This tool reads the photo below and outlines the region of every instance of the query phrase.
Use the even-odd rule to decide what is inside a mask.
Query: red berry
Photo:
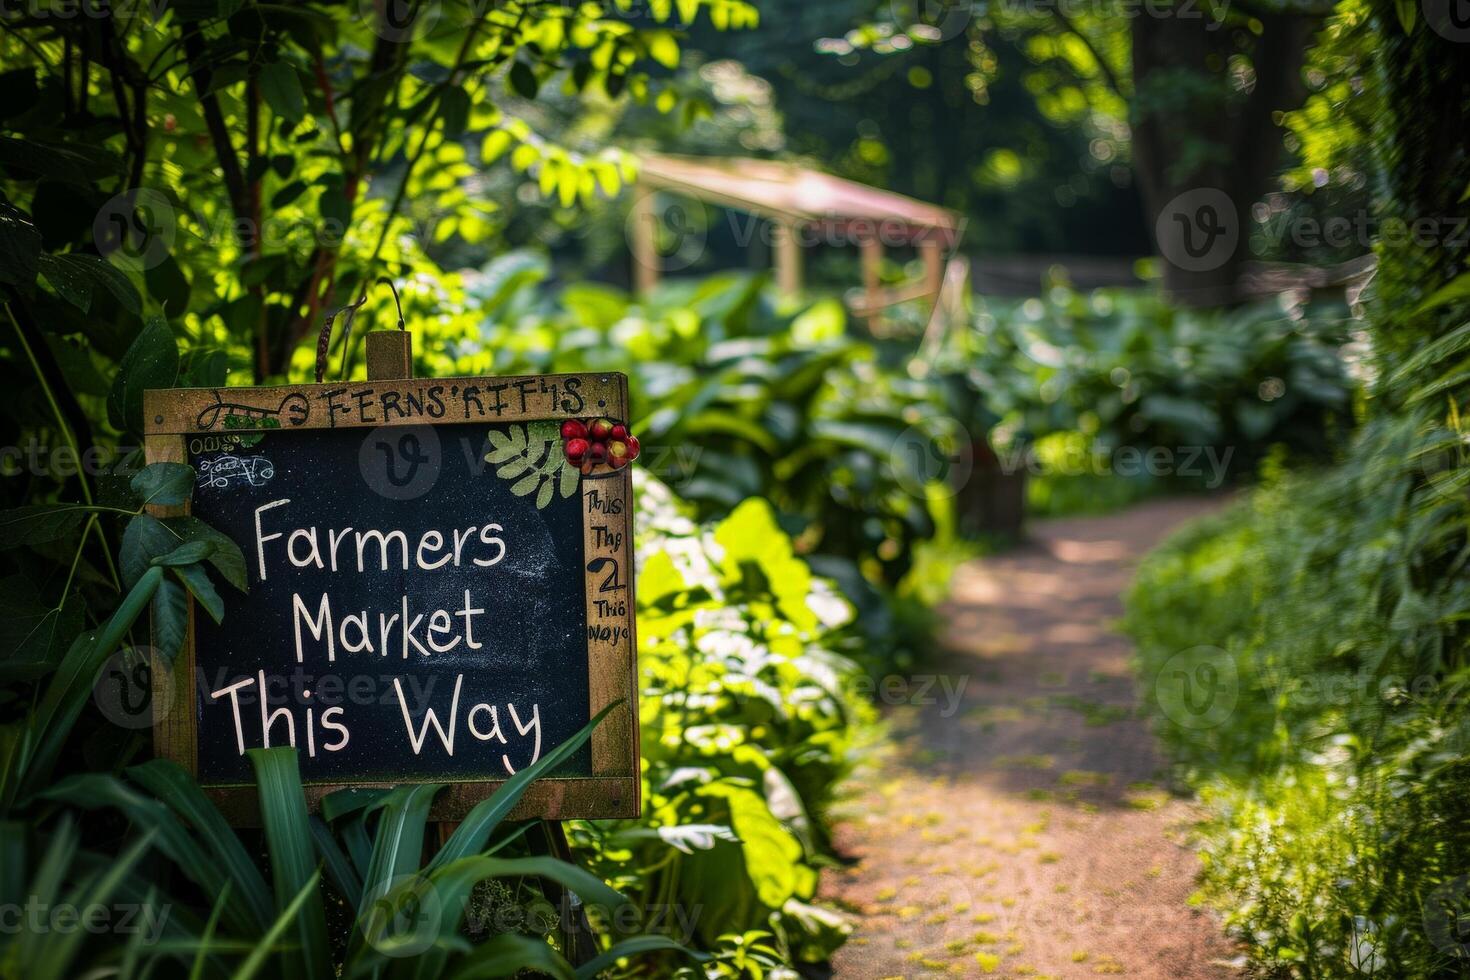
[[[585,438],[570,438],[565,444],[564,449],[568,460],[575,464],[580,463],[587,454],[589,449],[589,444]]]
[[[613,428],[612,422],[604,418],[598,418],[591,422],[589,428],[589,433],[594,440],[601,441],[606,441],[611,435]]]
[[[612,469],[616,470],[622,468],[628,464],[629,460],[626,456],[618,456],[610,456],[608,462]]]
[[[600,443],[591,443],[586,458],[591,462],[595,464],[604,462],[607,458],[608,454],[608,450],[606,446]]]
[[[627,448],[627,453],[629,461],[638,459],[640,451],[640,443],[636,437],[629,435],[626,440]]]
[[[562,423],[561,430],[561,435],[564,440],[585,439],[587,435],[587,428],[582,422],[574,419],[568,419]]]
[[[626,426],[622,424],[614,424],[611,430],[610,438],[615,440],[626,441],[629,434]]]

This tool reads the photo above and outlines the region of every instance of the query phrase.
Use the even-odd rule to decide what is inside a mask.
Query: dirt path
[[[1150,502],[1113,516],[1035,523],[1027,547],[963,567],[943,616],[946,651],[933,667],[934,681],[924,693],[920,676],[891,687],[889,700],[935,698],[936,704],[905,704],[891,714],[898,748],[884,764],[865,774],[839,828],[838,844],[859,863],[825,876],[823,894],[858,913],[858,930],[834,960],[835,976],[859,978],[962,976],[1213,978],[1232,976],[1235,952],[1212,916],[1188,905],[1199,860],[1184,844],[1198,811],[1163,787],[1163,758],[1138,713],[1130,644],[1113,629],[1135,561],[1174,526],[1215,506],[1205,500]]]

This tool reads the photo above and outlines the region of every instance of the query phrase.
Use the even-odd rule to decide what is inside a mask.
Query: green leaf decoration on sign
[[[491,450],[485,457],[486,461],[496,466],[496,476],[503,480],[513,480],[510,491],[517,496],[536,494],[535,502],[538,509],[543,509],[553,500],[559,489],[561,497],[572,497],[578,486],[578,470],[569,464],[560,448],[560,428],[554,421],[509,426],[505,432],[491,430],[488,435]]]

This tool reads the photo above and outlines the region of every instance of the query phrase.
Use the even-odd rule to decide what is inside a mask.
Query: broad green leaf
[[[188,590],[216,623],[223,621],[225,610],[223,601],[214,587],[203,567],[197,564],[173,565],[173,571]]]
[[[260,69],[259,80],[261,94],[274,112],[290,123],[298,123],[304,118],[306,111],[306,100],[298,73],[289,63],[277,61],[265,65]]]
[[[151,604],[153,643],[158,652],[171,664],[175,661],[187,638],[188,616],[188,595],[185,589],[173,581],[165,580],[159,583]],[[150,571],[162,571],[155,568]]]
[[[0,511],[0,550],[45,544],[68,536],[77,529],[88,516],[95,512],[95,508],[78,504],[41,504]]]
[[[508,78],[511,89],[516,95],[528,100],[535,99],[539,86],[535,73],[527,63],[517,60],[512,65]]]
[[[210,543],[214,548],[206,558],[210,565],[232,586],[242,592],[248,591],[248,581],[247,568],[242,550],[235,541],[198,518],[191,516],[165,518],[162,523],[184,542],[201,541]]]
[[[141,434],[143,427],[143,392],[148,389],[161,389],[171,387],[177,378],[179,363],[179,351],[173,334],[164,318],[156,316],[149,319],[120,362],[108,399],[108,416],[114,427],[135,435]]]
[[[440,117],[442,121],[443,135],[448,139],[456,139],[463,134],[466,128],[471,107],[470,97],[467,91],[460,87],[447,87],[440,96]]]
[[[39,264],[41,274],[59,295],[84,312],[90,312],[94,291],[100,287],[112,295],[124,309],[136,316],[142,313],[141,298],[133,284],[124,273],[100,257],[79,253],[69,253],[56,255],[42,255]]]
[[[153,564],[165,567],[171,567],[194,564],[204,560],[213,552],[214,546],[210,541],[195,541],[183,544],[167,554],[158,557],[153,560]]]
[[[156,462],[146,466],[134,476],[130,484],[132,490],[142,504],[160,506],[181,506],[189,500],[194,484],[195,470],[187,464],[171,462]]]

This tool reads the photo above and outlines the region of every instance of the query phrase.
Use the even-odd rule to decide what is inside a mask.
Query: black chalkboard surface
[[[453,820],[605,712],[586,745],[530,787],[514,812],[515,819],[627,817],[640,812],[630,475],[625,460],[568,460],[562,429],[568,419],[609,432],[627,423],[626,379],[619,374],[391,380],[256,388],[176,389],[145,392],[145,455],[149,462],[187,462],[197,475],[189,511],[237,542],[246,561],[249,593],[228,595],[221,623],[193,606],[189,634],[172,672],[154,672],[154,748],[192,772],[232,822],[258,821],[251,748],[295,746],[309,807],[337,789],[428,782],[448,784],[434,800],[432,819]]]
[[[197,619],[198,774],[205,783],[248,783],[252,776],[244,748],[295,743],[304,781],[431,779],[486,774],[503,778],[579,730],[589,718],[580,498],[556,496],[540,510],[533,495],[516,496],[487,462],[490,428],[507,435],[509,426],[462,425],[268,432],[241,443],[239,437],[197,441],[194,514],[235,539],[247,557],[251,593],[229,602],[223,623]],[[591,774],[586,747],[562,774]]]

